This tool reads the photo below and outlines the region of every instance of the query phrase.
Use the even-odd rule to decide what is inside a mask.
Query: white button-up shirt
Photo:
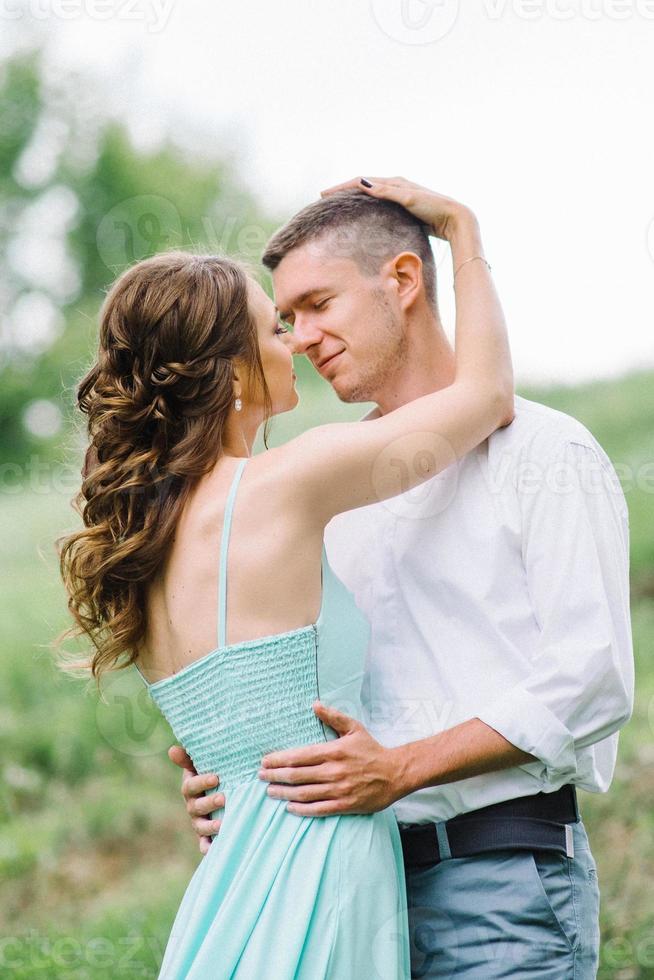
[[[391,499],[337,515],[326,528],[325,540],[329,564],[350,590],[373,626],[362,690],[364,720],[372,735],[388,747],[430,736],[476,716],[538,761],[414,792],[393,805],[399,822],[437,821],[510,798],[554,790],[567,782],[597,793],[608,789],[614,769],[619,729],[629,717],[633,706],[633,657],[629,607],[628,512],[620,484],[608,457],[587,429],[574,418],[516,396],[516,419],[458,462],[419,487]]]

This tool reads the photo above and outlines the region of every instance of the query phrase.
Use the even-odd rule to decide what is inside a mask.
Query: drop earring
[[[241,411],[242,407],[242,403],[241,398],[236,398],[234,405],[236,411]]]

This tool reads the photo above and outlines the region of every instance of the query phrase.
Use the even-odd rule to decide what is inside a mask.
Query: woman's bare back
[[[293,490],[269,453],[249,458],[241,477],[233,511],[227,563],[227,645],[287,631],[314,623],[318,616],[322,594],[321,582],[322,528],[301,506],[294,506]],[[195,488],[182,513],[161,574],[151,583],[146,595],[147,624],[145,641],[138,663],[150,683],[172,674],[218,647],[218,575],[221,538],[227,498],[239,459],[231,456],[222,458],[212,472]]]

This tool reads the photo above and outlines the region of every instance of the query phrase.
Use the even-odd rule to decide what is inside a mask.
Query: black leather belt
[[[505,801],[461,814],[441,823],[399,825],[405,865],[412,868],[432,866],[447,858],[465,857],[496,850],[541,850],[557,852],[569,857],[573,856],[571,824],[580,820],[575,787],[568,784],[551,793],[540,793]]]

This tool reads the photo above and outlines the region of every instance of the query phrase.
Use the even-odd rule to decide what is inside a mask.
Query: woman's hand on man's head
[[[477,225],[477,220],[470,208],[451,198],[400,177],[363,177],[358,176],[322,191],[320,196],[325,197],[343,190],[357,190],[370,196],[393,201],[401,205],[419,220],[428,225],[435,236],[449,241],[464,224]]]

